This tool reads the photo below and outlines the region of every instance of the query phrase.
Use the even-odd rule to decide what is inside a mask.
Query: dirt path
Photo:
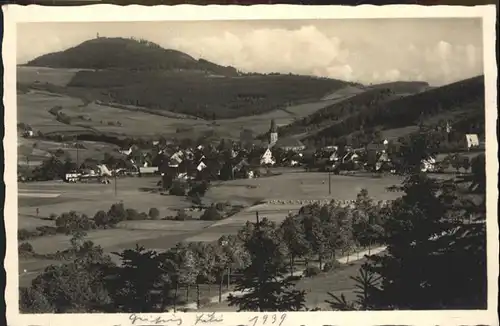
[[[384,246],[380,247],[369,249],[342,257],[338,259],[338,262],[342,264],[350,263],[364,258],[364,256],[369,254],[371,255],[375,255],[383,251],[387,248]],[[222,294],[222,302],[227,301],[229,295],[238,296],[243,295],[246,290],[241,291],[232,291],[226,292]],[[197,302],[193,302],[178,308],[181,309],[197,310]],[[217,295],[210,298],[209,297],[210,303],[219,303],[219,296]],[[299,275],[304,272],[304,269],[301,269],[294,271],[295,275]],[[290,274],[285,275],[290,277]]]

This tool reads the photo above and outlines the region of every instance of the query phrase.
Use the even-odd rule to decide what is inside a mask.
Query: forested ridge
[[[449,117],[454,124],[454,128],[464,133],[472,132],[484,134],[484,76],[479,76],[411,95],[403,96],[388,88],[373,88],[352,97],[346,100],[327,107],[289,125],[279,128],[279,135],[304,134],[303,138],[307,143],[320,144],[329,144],[340,138],[345,137],[360,130],[368,131],[398,128],[414,125],[418,125],[421,121],[434,121],[437,125],[439,117]]]

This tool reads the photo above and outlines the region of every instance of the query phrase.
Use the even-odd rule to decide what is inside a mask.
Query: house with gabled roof
[[[274,165],[275,163],[275,161],[272,153],[270,149],[268,147],[264,152],[260,158],[260,164],[263,165]]]

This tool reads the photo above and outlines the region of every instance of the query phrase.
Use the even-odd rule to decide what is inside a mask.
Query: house
[[[112,175],[110,170],[108,169],[106,165],[102,164],[97,166],[99,175],[102,176],[110,176]]]
[[[33,137],[34,135],[34,134],[33,130],[26,130],[23,132],[23,136],[26,137]]]
[[[281,150],[288,151],[292,151],[296,152],[303,151],[306,147],[299,139],[291,138],[282,138],[277,141],[273,147],[283,149]]]
[[[65,174],[65,181],[68,182],[77,182],[79,180],[80,176],[80,174],[75,171],[71,171],[71,172]]]
[[[202,171],[206,168],[207,168],[207,166],[202,160],[198,165],[196,169],[201,172]]]
[[[367,164],[371,166],[375,166],[381,154],[386,152],[386,146],[383,144],[375,143],[371,143],[366,146],[366,152]]]
[[[469,149],[479,147],[479,139],[477,134],[466,134],[465,137],[466,137],[467,147]]]
[[[267,148],[260,158],[260,164],[263,165],[274,165],[275,163],[271,150],[268,148]]]
[[[421,171],[424,172],[434,172],[436,168],[435,169],[436,163],[436,159],[433,157],[431,156],[426,159],[423,159],[421,162]]]
[[[157,174],[159,170],[159,168],[157,167],[139,167],[139,174],[142,175],[146,175]]]
[[[121,147],[119,150],[120,153],[124,155],[129,156],[133,151],[137,149],[137,146],[133,145],[132,146],[126,147]]]
[[[384,152],[379,153],[377,160],[375,164],[375,171],[380,171],[382,168],[387,167],[385,168],[390,167],[391,160],[387,152],[386,151],[382,151]]]
[[[343,156],[341,162],[344,163],[350,163],[348,162],[358,163],[359,157],[359,156],[356,152],[352,151],[349,151]]]
[[[179,152],[174,153],[170,158],[169,162],[169,166],[172,167],[179,167],[179,166],[183,161],[182,155],[183,156],[182,152],[179,151]]]

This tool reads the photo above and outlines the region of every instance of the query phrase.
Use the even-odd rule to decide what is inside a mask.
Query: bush
[[[200,220],[212,221],[221,220],[223,219],[223,217],[219,211],[218,211],[214,205],[212,205],[212,206],[206,209],[200,218]]]
[[[33,246],[28,242],[23,242],[25,243],[21,243],[18,248],[19,254],[26,253],[33,253],[34,251]]]
[[[189,192],[188,191],[188,196],[194,197],[197,196],[201,197],[205,195],[205,194],[208,189],[208,183],[204,181],[202,182],[197,184],[193,186]]]
[[[153,207],[154,208],[150,208],[148,215],[151,219],[155,219],[155,220],[159,218],[160,213],[158,209]]]
[[[126,209],[126,220],[140,220],[141,218],[139,212],[136,210],[131,208],[127,208],[129,209]]]
[[[215,204],[215,208],[219,211],[224,211],[225,209],[228,205],[225,203],[219,202]]]
[[[139,215],[139,220],[147,220],[148,218],[148,214],[144,212],[141,212]]]
[[[54,222],[57,218],[57,215],[53,213],[52,212],[49,216],[49,220],[54,220]]]
[[[177,182],[173,184],[169,191],[170,196],[171,195],[178,196],[184,196],[186,195],[186,191],[185,187],[182,183],[178,182]]]
[[[117,204],[113,204],[108,212],[108,216],[111,224],[116,224],[119,222],[127,219],[127,213],[124,207],[123,203],[115,203]]]
[[[18,231],[18,240],[27,240],[35,236],[34,232],[25,229],[21,229],[19,230]]]
[[[303,273],[304,276],[306,277],[310,277],[318,275],[322,272],[321,271],[318,266],[310,266],[312,267],[308,267]]]
[[[105,227],[109,225],[110,224],[110,220],[107,213],[105,211],[101,210],[97,212],[94,217],[94,223],[95,223],[97,227]]]
[[[183,221],[192,219],[192,217],[188,215],[185,211],[186,210],[182,210],[184,209],[178,211],[174,219],[174,220],[179,221]]]

